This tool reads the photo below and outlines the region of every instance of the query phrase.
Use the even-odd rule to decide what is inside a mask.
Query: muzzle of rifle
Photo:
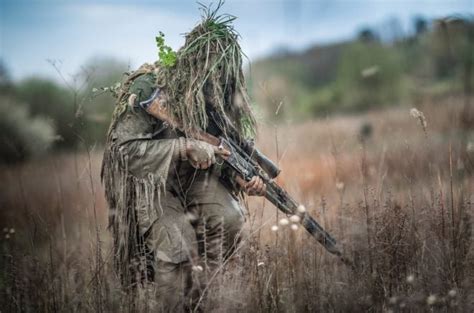
[[[257,162],[261,167],[269,176],[272,179],[278,176],[281,171],[275,163],[269,159],[258,150],[256,148],[254,151],[255,158]]]

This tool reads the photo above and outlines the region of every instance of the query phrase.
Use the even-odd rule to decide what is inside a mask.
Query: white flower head
[[[298,225],[297,224],[293,224],[289,227],[291,227],[291,229],[295,231],[298,230]]]
[[[285,226],[289,224],[289,220],[287,218],[284,218],[280,219],[279,223],[281,226]]]
[[[258,262],[257,267],[260,267],[265,265],[265,263],[263,262]]]
[[[470,153],[473,152],[474,152],[474,142],[468,142],[466,147],[466,151]]]
[[[279,230],[279,227],[277,225],[273,225],[271,228],[272,231],[275,232]]]
[[[298,223],[302,220],[301,219],[298,215],[293,215],[290,217],[290,221],[293,223]]]
[[[430,305],[430,306],[435,304],[437,300],[436,296],[435,295],[432,295],[428,296],[428,297],[426,301],[427,304]]]
[[[344,183],[342,182],[337,182],[336,184],[336,188],[338,191],[342,191],[344,188]]]
[[[448,292],[448,296],[453,298],[456,297],[457,293],[458,292],[454,289],[452,289]]]
[[[306,211],[306,210],[305,206],[301,205],[299,205],[297,209],[298,212],[301,213],[305,213]]]
[[[408,275],[406,279],[407,283],[413,284],[412,283],[414,282],[415,278],[416,277],[412,274]]]
[[[194,265],[196,266],[192,266],[192,270],[197,272],[201,272],[203,271],[203,267],[199,265]]]

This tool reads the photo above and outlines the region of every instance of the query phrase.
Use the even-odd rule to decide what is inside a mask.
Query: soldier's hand
[[[220,149],[217,147],[206,142],[192,139],[186,139],[186,153],[189,160],[192,166],[198,169],[206,169],[216,162],[216,155],[220,155],[221,157],[225,158],[230,155],[230,152],[224,149]]]
[[[263,181],[259,176],[254,176],[250,181],[245,184],[244,189],[247,194],[251,196],[264,196],[266,191],[266,185]]]

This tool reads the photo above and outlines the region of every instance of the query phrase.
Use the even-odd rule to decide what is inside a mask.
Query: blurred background
[[[439,97],[470,92],[472,82],[474,5],[472,1],[342,1],[284,0],[259,1],[229,0],[221,10],[237,16],[236,28],[241,34],[241,44],[248,57],[246,68],[250,91],[262,122],[295,122],[337,114],[352,114],[396,106],[415,106],[427,95]],[[154,37],[162,30],[168,44],[177,49],[183,44],[183,35],[200,21],[199,5],[193,1],[78,1],[6,0],[1,3],[0,43],[1,145],[0,162],[5,163],[18,162],[34,156],[73,148],[82,141],[91,144],[102,143],[114,104],[109,94],[92,91],[119,83],[122,73],[157,59]]]

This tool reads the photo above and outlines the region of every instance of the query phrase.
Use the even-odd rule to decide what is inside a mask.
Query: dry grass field
[[[337,117],[294,125],[262,125],[257,145],[281,166],[283,171],[278,181],[316,217],[342,244],[355,265],[354,269],[348,268],[327,252],[303,230],[280,225],[277,231],[270,230],[284,216],[262,198],[249,199],[245,238],[233,257],[211,280],[200,307],[207,312],[474,312],[474,255],[472,227],[474,192],[473,166],[474,158],[474,134],[461,129],[459,122],[462,102],[454,96],[433,102],[429,100],[417,105],[425,119],[409,108],[397,108],[359,116]],[[121,290],[112,269],[110,236],[106,227],[107,211],[99,178],[101,155],[100,147],[89,147],[89,151],[59,155],[17,166],[0,169],[0,247],[1,251],[0,284],[1,312],[132,312],[143,307],[143,303],[136,306]]]

